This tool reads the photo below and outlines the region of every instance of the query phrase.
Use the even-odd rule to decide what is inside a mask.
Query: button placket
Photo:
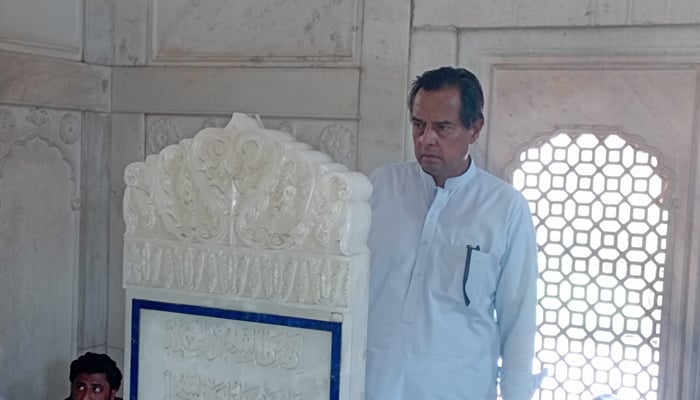
[[[419,303],[420,296],[424,286],[424,271],[427,266],[427,262],[431,253],[432,246],[437,225],[438,216],[447,203],[448,197],[448,191],[438,187],[436,195],[424,219],[423,228],[421,234],[420,244],[411,276],[402,312],[402,321],[407,322],[412,322],[416,313],[414,311]]]

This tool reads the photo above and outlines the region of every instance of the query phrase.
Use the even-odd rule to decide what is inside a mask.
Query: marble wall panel
[[[359,89],[359,116],[360,114],[358,167],[361,172],[368,173],[381,165],[402,160],[405,153],[404,131],[407,123],[406,102],[412,3],[402,0],[384,0],[380,2],[366,2],[364,9],[364,20],[362,74]]]
[[[144,65],[146,61],[146,50],[148,18],[148,0],[121,0],[113,2],[114,10],[114,14],[120,17],[114,19],[113,41],[114,45],[114,65],[127,66]]]
[[[674,171],[689,171],[689,157],[679,157],[686,152],[692,139],[694,112],[695,83],[697,71],[693,69],[665,70],[652,67],[628,69],[610,65],[602,70],[582,68],[573,70],[564,67],[540,68],[533,70],[524,65],[520,67],[495,68],[489,93],[491,109],[487,117],[492,117],[486,137],[488,152],[491,157],[489,167],[495,168],[494,162],[512,154],[526,131],[531,135],[552,130],[557,125],[618,126],[625,132],[642,136],[649,145],[667,155],[665,165]],[[678,187],[681,192],[688,187]]]
[[[696,62],[698,58],[693,56],[694,49],[700,46],[700,28],[696,26],[680,26],[676,27],[637,27],[569,30],[565,29],[515,29],[501,30],[496,33],[492,30],[480,30],[462,31],[458,32],[458,50],[459,64],[473,70],[480,79],[485,92],[486,100],[485,109],[486,121],[484,133],[472,151],[476,161],[486,166],[486,144],[490,143],[488,133],[500,129],[492,125],[504,116],[493,114],[490,110],[493,99],[491,75],[496,66],[503,64],[503,69],[512,68],[507,65],[519,58],[534,68],[539,63],[560,63],[564,58],[569,57],[574,60],[572,66],[562,68],[582,69],[581,63],[588,63],[592,69],[602,69],[604,65],[613,65],[619,62],[634,66],[635,56],[642,63],[649,64],[650,57],[656,55],[659,64],[664,58],[660,55],[674,56],[674,63],[685,61]],[[579,86],[567,87],[574,97],[587,88]],[[567,94],[563,85],[561,95]]]
[[[671,1],[667,1],[666,4],[669,21],[680,24],[693,24],[700,21],[700,8],[697,7],[697,2],[693,0],[673,0]],[[610,2],[615,0],[606,0]]]
[[[634,22],[638,24],[657,24],[671,21],[670,20],[670,7],[674,0],[634,0],[629,2],[628,7],[628,23]]]
[[[107,347],[106,352],[115,362],[120,370],[124,373],[125,369],[124,358],[124,354],[125,352],[123,346],[118,348],[112,347]],[[124,392],[124,388],[123,384],[116,396],[120,397],[125,398]]]
[[[0,372],[0,393],[10,399],[35,399],[59,396],[67,391],[65,368],[73,357],[77,343],[79,238],[81,201],[80,196],[82,114],[74,112],[0,105],[0,249],[0,321]]]
[[[415,2],[413,26],[450,26],[459,28],[534,27],[608,26],[658,25],[700,23],[700,7],[692,0],[593,0],[589,1],[571,0],[524,0],[518,1],[498,0],[486,2],[476,0],[462,1],[457,7],[454,0],[419,0]]]
[[[215,63],[243,61],[271,62],[299,61],[308,62],[331,61],[357,61],[360,27],[359,14],[361,2],[357,0],[293,0],[284,2],[269,0],[242,0],[234,2],[223,0],[215,0],[204,3],[187,0],[151,0],[149,24],[151,31],[149,48],[152,52],[152,62],[159,63],[204,62]]]
[[[114,10],[115,3],[119,3],[119,1],[109,0],[91,0],[85,2],[85,23],[84,46],[84,61],[91,64],[111,65],[113,61],[113,30],[115,17]]]
[[[117,362],[122,366],[125,341],[124,337],[125,317],[125,292],[123,288],[123,238],[125,227],[122,209],[125,186],[124,179],[124,171],[127,165],[131,163],[144,160],[144,114],[133,114],[113,113],[111,119],[110,176],[109,217],[110,225],[108,306],[107,312],[108,320],[107,345],[109,353],[118,356]]]
[[[583,29],[573,31],[568,29],[522,29],[502,30],[495,34],[489,30],[463,31],[459,33],[459,49],[460,61],[480,71],[484,76],[489,73],[489,63],[485,61],[495,54],[546,57],[549,54],[577,56],[606,56],[615,57],[642,55],[647,55],[651,52],[679,56],[686,54],[692,57],[700,43],[700,26],[680,26],[678,27],[638,27]]]
[[[357,121],[349,120],[317,120],[294,118],[279,118],[262,116],[261,120],[266,128],[280,130],[291,134],[298,140],[310,144],[314,148],[330,155],[334,161],[345,165],[352,170],[356,170],[357,158]],[[230,116],[211,116],[157,115],[153,114],[146,117],[146,154],[156,154],[168,145],[178,143],[183,139],[192,137],[203,128],[210,127],[223,127],[230,121]]]
[[[458,58],[458,33],[456,29],[445,28],[447,29],[428,30],[413,30],[411,37],[411,59],[409,75],[409,79],[412,81],[424,71],[446,65],[456,65]]]
[[[358,100],[359,70],[347,68],[238,68],[234,69],[206,67],[171,68],[161,67],[135,68],[114,67],[112,76],[113,82],[112,110],[116,112],[134,112],[180,114],[191,114],[196,113],[225,115],[234,111],[266,115],[356,119],[358,112]]]
[[[684,222],[695,213],[693,201],[688,196],[696,185],[697,155],[693,149],[697,140],[697,102],[699,62],[692,65],[685,64],[682,59],[675,65],[664,55],[627,63],[602,58],[595,64],[585,59],[575,67],[573,59],[560,59],[561,64],[555,65],[552,59],[545,65],[538,65],[534,59],[507,64],[502,59],[492,73],[490,96],[491,100],[490,125],[487,135],[488,169],[501,173],[505,160],[512,160],[516,149],[540,133],[549,132],[557,128],[617,130],[632,136],[639,147],[649,149],[658,155],[659,166],[670,170],[669,188],[672,197],[669,201],[673,223],[669,243],[669,259],[665,262],[661,335],[661,358],[659,362],[659,398],[693,398],[697,396],[680,397],[679,391],[690,390],[686,380],[679,378],[681,372],[692,375],[694,366],[688,363],[688,356],[697,358],[697,351],[692,343],[684,343],[683,338],[698,336],[696,325],[689,324],[687,310],[697,305],[697,293],[685,291],[688,284],[697,285],[697,263],[689,263],[685,254],[694,254],[695,260],[700,250],[690,225]]]
[[[631,13],[630,2],[624,2],[616,0],[597,0],[591,7],[591,15],[593,20],[595,20],[597,25],[622,25],[631,22]],[[624,22],[622,22],[626,15]]]
[[[563,26],[576,26],[595,25],[594,5],[592,2],[576,1],[544,0],[537,2],[529,0],[521,0],[523,1],[514,2],[512,8],[508,11],[512,12],[512,17],[515,22],[515,26],[550,26],[557,23],[557,22]]]
[[[111,86],[111,76],[109,67],[97,66],[45,57],[0,51],[0,102],[7,103],[31,105],[102,112],[108,112],[110,108]]]
[[[88,113],[84,114],[82,149],[81,204],[80,299],[82,304],[79,322],[81,333],[78,348],[79,353],[98,347],[105,351],[107,338],[108,275],[109,217],[109,201],[110,181],[109,177],[110,133],[110,118],[108,114]]]
[[[83,19],[83,0],[54,0],[50,1],[34,0],[9,0],[3,1],[0,11],[0,49],[31,53],[76,60],[80,60],[82,55]]]
[[[695,327],[695,334],[687,335],[685,341],[685,347],[692,349],[700,349],[700,314],[700,282],[696,279],[689,279],[687,292],[690,298],[688,300],[688,315],[687,326]],[[684,363],[680,374],[682,381],[688,383],[680,391],[682,398],[686,399],[698,398],[700,395],[700,356],[696,350],[684,359]],[[700,213],[695,212],[688,224],[691,228],[689,231],[689,236],[695,238],[700,237]],[[698,276],[700,265],[700,253],[695,245],[695,251],[691,251],[688,258],[689,265],[695,266],[690,275]],[[695,195],[692,201],[692,208],[695,210],[700,210],[700,196]],[[695,171],[700,171],[700,157],[696,157],[695,162],[693,167]],[[700,193],[700,183],[697,179],[694,186],[694,194]],[[700,141],[696,141],[694,150],[695,154],[700,154]]]

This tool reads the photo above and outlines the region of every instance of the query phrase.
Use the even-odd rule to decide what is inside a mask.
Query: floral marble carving
[[[0,142],[5,141],[9,141],[13,134],[16,125],[14,115],[8,110],[4,109],[0,109]]]
[[[37,126],[41,126],[41,125],[45,124],[49,117],[48,111],[43,109],[31,108],[27,117],[27,121]]]
[[[293,136],[297,138],[297,129],[295,125],[292,121],[288,120],[283,120],[279,125],[278,129],[281,131],[288,133]]]
[[[61,139],[65,144],[70,145],[74,143],[79,139],[80,135],[80,120],[75,114],[71,113],[66,113],[61,119],[59,127],[59,135]]]
[[[149,156],[145,162],[131,164],[125,171],[126,190],[124,199],[125,237],[125,284],[241,296],[296,303],[343,306],[347,305],[349,268],[353,256],[367,254],[366,242],[370,212],[367,202],[372,187],[365,176],[353,172],[284,132],[264,129],[260,121],[242,114],[236,114],[225,128],[205,128],[194,137]],[[166,132],[174,132],[174,125],[166,120],[158,120],[159,137],[172,137]]]
[[[169,119],[161,119],[154,122],[150,127],[147,133],[148,154],[153,154],[157,153],[169,145],[178,143],[182,138],[174,122]]]
[[[357,142],[357,138],[355,132],[346,126],[336,123],[323,129],[319,142],[319,146],[320,150],[327,153],[337,162],[348,165],[353,158],[356,150]]]
[[[79,172],[80,158],[80,146],[69,146],[80,139],[80,126],[81,122],[79,113],[37,108],[9,107],[0,109],[0,179],[3,174],[7,160],[12,157],[16,149],[24,147],[29,143],[36,140],[43,142],[50,148],[57,150],[61,159],[67,166],[69,170],[69,177],[74,193],[74,197],[70,204],[71,210],[78,211],[81,207],[79,180],[75,178]]]
[[[202,129],[209,128],[220,128],[224,125],[220,123],[218,118],[208,118],[203,122],[201,130]]]

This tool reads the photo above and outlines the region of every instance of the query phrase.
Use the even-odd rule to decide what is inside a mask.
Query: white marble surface
[[[136,68],[114,67],[113,72],[112,110],[116,112],[128,112],[182,114],[227,114],[234,110],[281,117],[356,118],[357,113],[359,70],[346,68],[197,68],[170,68],[160,67]]]
[[[691,59],[700,43],[700,26],[678,26],[660,27],[615,27],[595,29],[569,29],[565,28],[535,29],[504,29],[496,31],[487,29],[483,30],[458,31],[458,43],[459,63],[475,70],[482,79],[488,78],[490,63],[495,56],[540,57],[545,63],[547,55],[605,57],[609,58],[654,55],[682,56],[687,54]]]
[[[105,312],[108,304],[108,283],[109,266],[108,262],[109,244],[109,190],[110,118],[108,114],[84,113],[82,136],[82,164],[84,173],[80,180],[81,196],[80,236],[81,240],[80,263],[80,291],[87,300],[81,308],[79,323],[82,328],[77,353],[83,354],[85,348],[99,346],[106,347],[107,329],[107,316]]]
[[[34,398],[48,398],[56,394],[57,389],[66,388],[64,367],[72,359],[77,341],[78,301],[78,268],[81,159],[81,130],[82,118],[81,113],[0,105],[0,248],[0,301],[4,306],[0,308],[0,393],[11,399]]]
[[[68,59],[79,60],[82,56],[83,22],[83,0],[54,0],[50,1],[34,0],[4,0],[0,6],[0,49],[38,54]]]
[[[695,0],[630,0],[626,1],[612,0],[593,0],[589,1],[571,0],[526,0],[518,1],[500,0],[485,2],[477,0],[460,1],[458,5],[454,0],[417,0],[415,4],[413,25],[417,27],[424,26],[449,26],[461,28],[532,27],[601,26],[623,26],[646,25],[687,24],[700,22],[700,8]]]
[[[114,66],[128,66],[145,65],[146,61],[146,52],[148,32],[148,0],[120,0],[113,2],[114,10],[114,15],[119,16],[113,20],[114,26],[113,35],[114,57]]]
[[[409,78],[411,82],[424,71],[446,65],[456,65],[458,58],[458,53],[457,29],[446,28],[430,30],[413,30],[411,36],[411,60]]]
[[[165,301],[176,299],[179,304],[220,306],[225,309],[342,322],[340,399],[361,397],[364,379],[364,361],[353,356],[365,351],[369,254],[366,244],[370,213],[367,201],[371,192],[369,180],[298,141],[290,133],[263,129],[260,120],[235,113],[230,123],[223,128],[205,128],[195,136],[147,157],[145,162],[129,164],[125,172],[124,218],[126,225],[124,244],[124,285],[127,290],[127,332],[132,332],[130,300],[137,298]],[[212,358],[200,352],[182,361],[167,383],[180,387],[185,381],[200,382],[205,393],[211,389],[206,382],[217,382],[231,389],[238,385],[288,392],[288,397],[323,398],[328,397],[328,340],[306,331],[303,335],[304,353],[314,362],[299,375],[227,365],[226,381]],[[139,355],[139,369],[155,365],[169,365],[157,346],[147,346]],[[138,382],[140,396],[163,397],[162,385],[155,384],[148,371]],[[153,344],[163,324],[146,322],[145,341]],[[203,324],[187,316],[182,324]],[[236,322],[230,329],[249,329]],[[127,341],[127,358],[133,355]]]
[[[262,395],[273,395],[275,399],[328,399],[331,380],[330,374],[332,339],[332,332],[236,319],[236,315],[215,317],[157,310],[143,309],[141,313],[139,341],[139,381],[148,385],[139,385],[138,396],[141,400],[160,398],[167,400],[221,397],[228,399],[244,398],[253,394]]]
[[[75,62],[31,55],[26,55],[12,52],[0,51],[0,103],[6,103],[32,105],[38,105],[49,107],[106,112],[110,111],[111,91],[111,71],[109,67],[95,66]]]
[[[123,236],[125,229],[122,210],[125,185],[123,177],[123,172],[127,165],[131,163],[144,160],[145,156],[144,143],[144,119],[142,114],[131,114],[113,113],[111,120],[111,130],[112,134],[110,150],[110,179],[109,238],[110,242],[109,253],[109,290],[107,314],[108,320],[107,345],[111,351],[121,356],[118,362],[122,361],[125,343],[124,331],[126,322],[125,317],[125,292],[123,288]]]
[[[527,70],[497,69],[492,77],[490,115],[499,116],[492,119],[487,135],[489,154],[495,155],[494,160],[502,160],[521,141],[526,131],[530,135],[550,130],[555,126],[568,124],[617,126],[626,132],[642,136],[653,147],[668,155],[666,162],[673,170],[682,171],[688,168],[688,159],[678,155],[687,153],[693,130],[694,108],[693,103],[697,70],[691,69],[669,70],[642,69],[628,70],[613,70],[612,66],[605,70],[580,70],[574,71],[550,69]],[[677,140],[668,141],[669,136]]]
[[[352,61],[358,59],[359,10],[361,1],[357,0],[292,0],[281,2],[250,0],[240,0],[233,3],[225,0],[206,1],[206,7],[202,7],[202,3],[185,0],[151,0],[151,12],[152,42],[149,47],[153,49],[152,60],[157,63],[170,62],[209,62],[217,63],[231,61],[281,62],[288,61]]]
[[[358,168],[361,172],[367,173],[384,164],[403,160],[405,145],[404,131],[407,120],[406,107],[407,81],[410,39],[411,14],[412,8],[411,3],[403,0],[385,0],[380,2],[370,1],[364,5],[364,23],[362,71],[359,90],[359,113],[360,114]]]
[[[113,64],[114,48],[113,32],[115,16],[114,11],[115,3],[119,3],[119,1],[109,0],[91,0],[85,2],[85,24],[83,61],[89,64],[105,65],[109,66]]]

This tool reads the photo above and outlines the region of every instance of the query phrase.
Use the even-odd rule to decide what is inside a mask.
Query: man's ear
[[[118,391],[119,390],[113,389],[111,389],[110,392],[110,400],[114,400],[116,399],[116,395]]]
[[[483,119],[479,119],[479,120],[473,122],[471,128],[469,129],[473,132],[469,135],[469,140],[470,144],[474,144],[479,137],[484,124],[484,120]]]

